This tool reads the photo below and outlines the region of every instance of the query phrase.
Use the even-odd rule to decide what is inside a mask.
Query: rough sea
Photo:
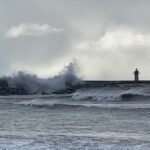
[[[0,96],[0,150],[149,150],[150,148],[150,87],[145,85],[139,87],[137,86],[127,85],[129,86],[112,87],[90,88],[81,89],[72,94],[61,94],[40,95],[18,96]]]

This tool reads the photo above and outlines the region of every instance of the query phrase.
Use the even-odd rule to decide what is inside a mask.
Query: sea
[[[149,150],[150,148],[150,85],[121,85],[116,87],[112,86],[108,86],[91,88],[85,88],[79,89],[75,92],[70,94],[28,95],[16,96],[0,96],[0,150]]]

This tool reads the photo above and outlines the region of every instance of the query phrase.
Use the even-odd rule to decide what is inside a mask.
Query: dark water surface
[[[82,95],[80,92],[72,95],[53,95],[43,96],[39,95],[29,96],[12,96],[0,97],[0,150],[6,149],[11,150],[74,150],[79,149],[84,150],[150,150],[150,99],[142,100],[136,99],[137,97],[133,100],[127,101],[115,99],[111,96],[117,95],[118,92],[102,92],[104,94],[98,94],[101,91],[92,91],[90,96],[88,92],[82,91]],[[95,99],[97,93],[97,99]]]

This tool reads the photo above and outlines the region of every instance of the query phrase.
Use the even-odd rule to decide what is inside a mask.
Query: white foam
[[[127,86],[125,87],[127,88],[113,87],[106,87],[83,89],[79,90],[76,92],[72,94],[72,100],[84,100],[101,101],[117,101],[121,99],[121,95],[125,94],[129,94],[142,96],[145,97],[143,96],[147,97],[150,96],[150,87],[145,85],[146,86],[140,86],[130,87],[129,85]]]
[[[17,104],[29,106],[44,106],[45,105],[52,106],[56,103],[53,102],[55,101],[47,100],[42,99],[42,100],[38,98],[37,98],[30,100],[26,100],[19,102],[15,103]]]

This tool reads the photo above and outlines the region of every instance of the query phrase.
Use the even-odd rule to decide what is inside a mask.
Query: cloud
[[[4,28],[0,33],[0,74],[7,74],[19,70],[25,70],[40,75],[41,77],[45,77],[56,74],[74,57],[79,62],[80,70],[80,74],[83,75],[84,79],[132,79],[132,72],[137,66],[141,73],[140,75],[145,79],[149,79],[150,75],[149,67],[150,45],[150,11],[149,7],[150,1],[145,0],[139,1],[135,0],[129,1],[130,0],[124,1],[123,0],[117,1],[97,0],[85,2],[81,0],[72,3],[67,0],[61,0],[61,2],[44,2],[41,0],[29,2],[22,0],[21,2],[17,1],[8,3],[9,2],[4,2],[0,7],[0,28],[4,26]],[[61,28],[65,28],[65,33]],[[136,11],[132,8],[136,7]],[[14,40],[7,40],[9,39],[16,39]]]
[[[148,34],[137,33],[128,29],[124,29],[122,30],[117,30],[108,32],[104,35],[105,36],[101,38],[100,41],[97,42],[98,45],[105,49],[110,49],[114,50],[112,49],[123,48],[131,48],[129,47],[134,46],[138,47],[141,46],[150,47],[150,36],[149,32]]]
[[[99,50],[97,51],[105,50],[112,51],[120,49],[127,49],[133,47],[150,47],[150,35],[149,33],[145,34],[139,33],[140,32],[135,32],[129,29],[116,29],[112,31],[106,31],[106,33],[102,36],[99,38],[95,40],[87,39],[89,40],[78,42],[80,43],[75,44],[75,48],[77,49],[84,50],[90,49]]]
[[[5,33],[5,37],[8,38],[17,38],[21,36],[41,36],[46,35],[52,33],[58,33],[63,31],[65,29],[52,27],[50,25],[46,24],[41,25],[39,24],[23,23],[17,26],[13,26]]]
[[[143,71],[140,72],[147,72],[142,74],[143,79],[146,79],[150,75],[148,71],[149,62],[150,48],[150,33],[139,32],[127,27],[122,28],[122,27],[117,26],[116,28],[110,28],[102,35],[101,35],[94,39],[94,38],[87,37],[83,39],[80,39],[74,43],[73,47],[74,53],[71,55],[75,56],[80,66],[81,73],[79,74],[83,75],[83,78],[88,79],[116,79],[114,80],[123,79],[132,79],[132,70],[137,67],[141,70]]]

